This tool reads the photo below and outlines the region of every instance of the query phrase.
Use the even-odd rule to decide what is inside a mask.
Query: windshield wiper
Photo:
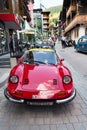
[[[31,62],[36,63],[45,64],[47,63],[40,61],[35,61],[37,60]]]
[[[53,63],[48,63],[48,64],[52,65],[56,65]]]
[[[26,59],[25,58],[24,63],[29,63],[29,61],[30,60]]]

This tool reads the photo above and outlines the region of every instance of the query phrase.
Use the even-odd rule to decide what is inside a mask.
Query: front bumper
[[[64,99],[58,100],[56,100],[57,105],[58,104],[62,103],[66,103],[74,99],[76,95],[76,89],[74,89],[72,95],[69,97]]]
[[[76,89],[74,89],[72,95],[71,96],[64,99],[61,99],[57,100],[59,99],[47,100],[45,101],[44,99],[45,103],[46,101],[49,102],[51,101],[57,104],[67,103],[68,102],[74,99],[76,95]],[[27,100],[25,99],[18,99],[14,98],[8,93],[7,88],[4,90],[4,94],[6,98],[12,102],[18,103],[22,103],[27,102]],[[32,99],[29,101],[28,99],[28,103],[33,101],[33,99]],[[38,98],[38,101],[42,101],[44,100],[39,100]],[[37,102],[36,100],[35,102]],[[31,102],[31,104],[32,104],[32,103]]]
[[[4,90],[4,94],[6,98],[12,102],[19,103],[24,103],[24,99],[18,99],[14,98],[8,93],[7,88]]]

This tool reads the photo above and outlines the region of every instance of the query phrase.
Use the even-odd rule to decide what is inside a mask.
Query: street
[[[60,54],[70,65],[71,63],[71,65],[79,74],[83,75],[83,77],[87,78],[87,68],[86,70],[87,66],[87,59],[86,61],[87,54],[85,53],[76,52],[76,48],[75,50],[74,47],[67,47],[63,49],[62,48],[60,44],[56,45],[60,47],[59,48],[57,47]]]
[[[56,44],[56,49],[61,57],[65,59],[64,64],[66,64],[70,69],[72,73],[74,80],[74,84],[77,91],[77,94],[74,100],[70,102],[65,104],[61,104],[52,106],[30,106],[23,104],[15,104],[10,102],[5,98],[3,93],[6,86],[6,85],[1,88],[0,89],[0,130],[45,130],[43,129],[48,130],[87,130],[87,94],[86,90],[87,81],[86,77],[83,76],[86,75],[86,70],[84,71],[85,66],[83,66],[83,63],[85,63],[84,59],[86,59],[86,55],[82,54],[76,53],[73,47],[69,48],[62,49],[60,44]],[[77,62],[78,58],[81,58],[81,61]],[[80,64],[80,66],[76,66],[79,64]],[[77,54],[77,58],[76,56]]]

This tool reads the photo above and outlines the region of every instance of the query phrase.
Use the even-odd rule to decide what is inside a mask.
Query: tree
[[[50,27],[52,27],[52,25],[55,25],[53,27],[56,26],[56,22],[59,18],[59,14],[61,13],[53,13],[55,14],[51,14],[49,18]]]

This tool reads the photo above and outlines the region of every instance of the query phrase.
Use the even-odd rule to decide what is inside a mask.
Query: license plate
[[[39,105],[43,106],[44,105],[49,105],[49,106],[53,105],[53,102],[33,102],[27,101],[27,104],[30,105]]]

